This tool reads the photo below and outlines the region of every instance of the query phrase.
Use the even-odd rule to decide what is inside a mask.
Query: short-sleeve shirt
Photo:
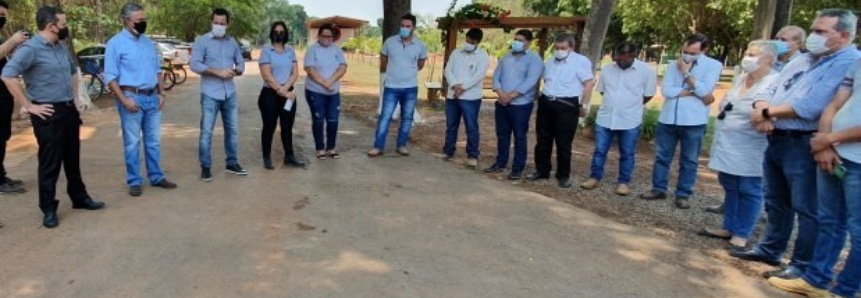
[[[39,34],[36,35],[19,47],[2,71],[2,78],[14,78],[22,76],[26,85],[26,96],[32,100],[44,103],[58,103],[73,100],[72,77],[77,71],[66,46],[58,42],[52,44]]]
[[[413,37],[409,44],[405,44],[399,34],[386,39],[380,54],[387,57],[388,61],[385,77],[385,87],[390,88],[414,88],[418,86],[418,61],[427,59],[428,55],[426,45],[416,37]]]
[[[260,66],[266,65],[270,65],[272,74],[280,86],[286,84],[292,74],[293,65],[298,62],[296,54],[292,47],[286,46],[283,53],[278,53],[276,49],[272,46],[268,44],[261,52],[258,62]],[[263,87],[267,86],[265,81]]]
[[[584,83],[594,78],[591,61],[584,56],[572,51],[565,59],[560,60],[553,57],[546,62],[543,76],[545,85],[543,89],[543,93],[548,96],[559,97],[579,97],[583,95],[584,89]]]
[[[861,58],[855,62],[853,67],[850,67],[848,72],[841,86],[844,90],[851,90],[851,96],[841,109],[835,115],[832,122],[832,131],[837,132],[861,126]],[[861,142],[854,142],[850,143],[843,143],[834,147],[841,157],[855,163],[861,163]]]
[[[304,68],[313,68],[325,79],[332,77],[337,71],[340,66],[347,64],[342,49],[334,44],[327,47],[322,46],[318,43],[314,43],[307,51],[303,63]],[[334,91],[330,91],[318,83],[313,80],[310,76],[306,76],[305,88],[310,91],[323,94],[330,95],[338,93],[340,89],[340,83],[336,81],[333,87]]]
[[[603,93],[602,101],[597,114],[596,123],[601,126],[613,130],[627,130],[637,128],[642,122],[644,110],[644,97],[653,97],[656,93],[657,76],[655,71],[647,64],[637,59],[628,69],[621,69],[616,62],[603,67],[597,86],[597,91]]]

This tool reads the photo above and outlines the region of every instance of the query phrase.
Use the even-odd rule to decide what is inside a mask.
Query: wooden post
[[[538,37],[539,55],[544,62],[545,54],[549,46],[549,32],[548,28],[541,28],[537,36]],[[539,78],[536,89],[539,90],[534,97],[536,103],[539,99],[541,92],[540,93],[541,85],[541,78]]]
[[[448,62],[451,54],[456,48],[457,44],[459,29],[459,25],[454,22],[452,22],[446,30],[447,41],[446,39],[445,44],[443,70],[442,68],[443,73]],[[447,96],[448,87],[448,83],[443,74],[442,81],[441,96],[443,97]]]

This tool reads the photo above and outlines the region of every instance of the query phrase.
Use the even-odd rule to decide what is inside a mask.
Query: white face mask
[[[555,58],[559,60],[563,60],[567,58],[569,56],[570,52],[571,51],[565,50],[556,50],[554,53]]]
[[[760,58],[758,57],[745,56],[741,62],[741,66],[745,73],[751,73],[757,70],[761,67],[759,63]]]
[[[806,47],[811,53],[815,55],[819,55],[823,54],[829,50],[827,43],[827,38],[819,34],[814,33],[809,35],[805,43]]]
[[[699,55],[695,55],[685,54],[683,52],[682,58],[686,63],[690,63],[698,59],[699,57]]]
[[[477,48],[477,46],[473,44],[469,43],[464,43],[463,48],[465,51],[470,52],[474,52]]]
[[[227,27],[225,26],[213,24],[212,27],[212,32],[216,37],[220,38],[226,35],[226,31]]]

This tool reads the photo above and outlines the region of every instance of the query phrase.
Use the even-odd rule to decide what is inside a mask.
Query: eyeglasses
[[[333,36],[331,35],[321,35],[318,37],[323,38],[333,38]]]
[[[802,77],[805,72],[804,71],[800,71],[795,74],[788,80],[784,83],[784,91],[787,91],[792,88],[793,85]]]
[[[727,112],[729,112],[733,110],[733,104],[729,102],[719,114],[717,117],[718,120],[723,120],[726,118],[727,114]]]

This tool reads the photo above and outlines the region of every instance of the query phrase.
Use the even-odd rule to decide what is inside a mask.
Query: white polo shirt
[[[602,68],[597,87],[598,92],[603,93],[603,99],[597,115],[596,123],[601,126],[613,130],[626,130],[638,127],[642,122],[644,109],[643,98],[656,95],[657,74],[647,64],[636,59],[630,68],[624,70],[615,63],[608,64]]]
[[[546,62],[543,75],[544,81],[544,85],[542,93],[547,96],[556,97],[582,97],[584,90],[584,83],[594,78],[591,61],[586,57],[575,52],[571,52],[567,58],[560,61],[553,57]]]

